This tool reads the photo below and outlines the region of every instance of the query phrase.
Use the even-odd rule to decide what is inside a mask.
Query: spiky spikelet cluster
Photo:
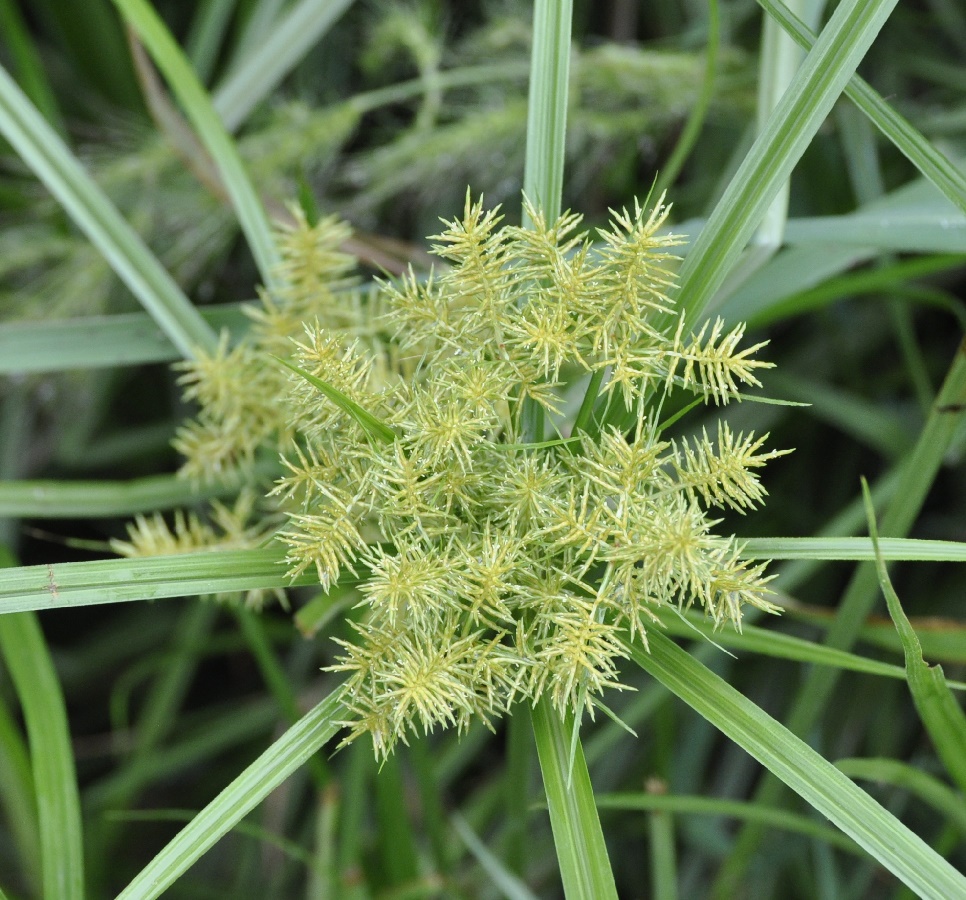
[[[348,673],[349,740],[368,731],[380,756],[412,732],[500,717],[514,702],[548,695],[558,708],[593,712],[605,687],[617,687],[622,627],[642,638],[658,607],[701,605],[716,622],[740,622],[742,604],[770,609],[762,566],[746,563],[734,539],[713,534],[710,508],[752,509],[764,496],[757,469],[778,453],[761,451],[762,440],[718,427],[717,439],[671,440],[663,437],[660,412],[665,397],[678,388],[721,405],[740,396],[741,385],[757,385],[755,347],[739,351],[741,327],[725,334],[721,323],[686,337],[665,293],[673,279],[667,266],[675,239],[657,234],[667,210],[619,212],[594,246],[571,213],[550,224],[529,207],[533,229],[502,226],[499,214],[467,199],[464,216],[436,236],[434,252],[450,263],[425,282],[412,276],[386,288],[385,341],[377,346],[346,330],[308,322],[293,351],[301,373],[289,376],[287,404],[293,414],[285,474],[274,490],[290,513],[283,535],[293,574],[313,567],[326,588],[347,573],[359,581],[365,611],[334,669]],[[564,430],[565,385],[576,383],[583,372],[602,385],[602,397],[635,413],[629,433],[610,425],[547,441],[546,420]],[[325,382],[329,400],[311,380]]]
[[[326,217],[311,227],[299,207],[291,207],[292,222],[279,228],[277,241],[282,261],[275,288],[261,292],[260,304],[244,308],[253,323],[247,334],[233,344],[225,330],[214,354],[200,352],[196,359],[178,364],[185,401],[198,404],[198,415],[180,428],[173,445],[185,456],[180,475],[193,479],[248,485],[232,510],[214,502],[203,517],[193,512],[177,511],[170,522],[157,513],[150,517],[139,516],[128,527],[129,539],[112,541],[114,551],[125,556],[148,556],[218,549],[251,549],[264,543],[278,523],[274,501],[254,503],[254,497],[264,494],[277,467],[279,447],[293,444],[293,413],[286,407],[287,379],[284,370],[265,362],[269,353],[289,355],[293,337],[304,333],[304,323],[311,320],[337,332],[343,342],[347,333],[379,346],[371,315],[377,304],[349,278],[355,260],[340,249],[351,231],[338,217]],[[247,593],[247,605],[260,606],[269,595],[285,600],[282,591]],[[217,595],[216,600],[234,599],[236,595]]]
[[[178,434],[187,475],[208,478],[241,469],[281,449],[284,470],[270,497],[289,517],[281,533],[292,573],[313,569],[326,589],[346,575],[358,581],[364,611],[334,668],[348,673],[349,740],[368,731],[380,756],[412,732],[497,718],[515,702],[548,695],[557,707],[592,713],[606,687],[620,688],[621,628],[644,639],[659,607],[701,605],[716,622],[740,622],[742,604],[770,609],[762,566],[746,563],[735,540],[713,534],[713,508],[753,509],[764,497],[757,470],[778,453],[761,451],[764,438],[735,434],[722,422],[715,438],[668,439],[659,413],[666,397],[678,389],[720,405],[739,397],[743,385],[757,386],[755,348],[739,349],[741,326],[726,333],[720,320],[687,335],[667,296],[674,238],[659,235],[666,208],[618,212],[594,245],[579,229],[580,217],[568,213],[552,224],[528,206],[533,229],[502,226],[499,214],[467,199],[464,215],[436,236],[435,252],[449,263],[425,282],[412,275],[375,293],[348,289],[349,259],[338,250],[347,230],[331,218],[311,228],[300,213],[279,238],[284,263],[274,293],[264,293],[248,335],[232,347],[226,336],[216,354],[182,366],[186,397],[200,403],[200,414]],[[232,512],[215,506],[211,526],[192,516],[138,520],[118,552],[139,555],[257,544],[264,529],[249,527],[250,502]],[[574,424],[570,409],[588,377],[599,402],[596,421],[581,413],[575,436],[563,440]],[[271,358],[292,359],[301,374],[290,374]],[[597,421],[631,422],[627,429]]]
[[[327,217],[312,227],[308,224],[300,208],[292,206],[293,221],[279,229],[278,240],[281,262],[277,286],[271,293],[263,289],[259,304],[244,308],[254,323],[245,339],[232,346],[226,330],[215,353],[178,364],[185,400],[199,404],[199,415],[180,428],[173,445],[185,458],[181,474],[210,481],[253,466],[259,451],[285,440],[290,425],[281,400],[286,392],[285,372],[265,363],[266,353],[289,355],[292,338],[303,333],[303,323],[312,320],[345,333],[364,319],[358,311],[360,298],[347,291],[354,260],[338,248],[351,232],[337,217]]]
[[[128,528],[128,540],[111,539],[111,547],[117,554],[127,557],[143,557],[233,549],[248,549],[267,541],[275,527],[271,518],[261,519],[256,512],[256,496],[251,490],[242,490],[231,508],[217,501],[211,502],[209,518],[203,519],[196,513],[177,510],[169,523],[158,511],[149,516],[137,515]],[[251,609],[261,610],[268,598],[273,597],[285,604],[285,597],[282,591],[257,589],[244,592],[219,593],[211,597],[218,602],[233,603],[243,600],[245,606]]]

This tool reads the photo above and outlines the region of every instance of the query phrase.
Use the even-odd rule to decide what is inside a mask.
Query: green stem
[[[573,5],[572,0],[536,0],[535,4],[528,109],[526,156],[524,176],[524,193],[550,224],[560,216],[565,154],[566,126],[571,32]],[[525,218],[525,225],[532,226]]]
[[[674,819],[670,812],[659,810],[650,813],[648,817],[651,868],[652,872],[651,880],[653,896],[662,898],[662,900],[677,900],[677,865],[675,851]]]
[[[533,707],[532,720],[563,883],[568,900],[606,900],[617,896],[582,748],[575,735],[572,715],[563,721],[546,698]],[[572,0],[535,0],[528,115],[524,193],[550,224],[560,217],[565,151],[567,99],[572,19]],[[540,440],[542,435],[530,435],[524,440]],[[533,225],[524,214],[524,226]],[[525,407],[523,421],[530,421]]]
[[[572,737],[574,725],[572,713],[562,718],[545,697],[532,708],[532,722],[566,900],[616,900],[617,893],[595,804],[592,786],[582,748],[578,740],[571,762]]]
[[[533,35],[528,103],[527,133],[524,178],[524,195],[544,216],[548,224],[556,222],[561,213],[563,178],[565,160],[568,93],[573,0],[536,0],[534,8]],[[543,440],[544,412],[530,397],[524,401],[522,413],[523,439],[530,442]],[[524,208],[523,225],[531,229],[533,224]]]
[[[66,707],[51,655],[36,616],[32,613],[0,617],[0,648],[23,711],[34,778],[39,825],[44,897],[82,900],[84,893],[84,872],[82,826],[79,795]]]

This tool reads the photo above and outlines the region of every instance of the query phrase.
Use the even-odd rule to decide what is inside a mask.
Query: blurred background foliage
[[[823,242],[793,231],[812,217],[844,216],[914,180],[912,167],[843,99],[804,157],[792,180],[788,246],[733,296],[728,309],[751,320],[750,342],[769,337],[767,393],[812,404],[806,408],[745,404],[730,414],[733,429],[772,433],[769,445],[797,449],[768,470],[769,505],[752,519],[733,516],[718,529],[746,536],[864,533],[857,487],[860,474],[879,481],[883,498],[964,335],[966,255],[961,241],[933,250],[910,232],[892,246],[848,238],[855,255],[822,272]],[[530,4],[525,2],[385,2],[352,3],[277,89],[232,124],[251,177],[275,216],[295,197],[321,214],[339,213],[356,229],[345,247],[369,274],[427,266],[424,237],[460,211],[467,186],[517,219],[522,181]],[[245,637],[246,616],[186,600],[61,612],[42,617],[66,691],[91,836],[92,882],[104,895],[124,884],[177,826],[157,816],[131,823],[109,811],[200,806],[265,743],[280,717]],[[138,63],[109,0],[0,0],[0,58],[185,290],[212,311],[254,297],[258,276],[216,176],[150,68]],[[564,201],[594,225],[648,191],[666,164],[700,92],[707,60],[708,9],[692,0],[577,2]],[[430,750],[416,746],[376,772],[364,746],[336,756],[342,794],[305,789],[326,780],[324,771],[306,770],[266,805],[257,825],[218,845],[171,896],[300,897],[307,876],[299,852],[327,828],[340,828],[338,871],[355,873],[358,896],[495,896],[466,856],[436,858],[445,886],[407,869],[406,843],[440,812],[422,799],[401,810],[392,785],[402,779],[418,794]],[[158,361],[141,366],[5,376],[0,382],[5,479],[121,479],[173,472],[179,464],[169,441],[187,414],[170,370]],[[133,313],[138,304],[5,144],[0,147],[0,325]],[[616,709],[641,709],[638,740],[597,723],[586,744],[597,791],[640,788],[730,797],[746,797],[758,774],[755,764],[683,705],[654,695],[639,672],[640,696],[615,699]],[[954,0],[916,0],[900,4],[860,69],[864,77],[952,159],[966,157],[966,10]],[[753,137],[761,9],[751,0],[729,0],[721,5],[721,45],[709,112],[668,197],[683,228],[709,213]],[[827,756],[889,756],[940,772],[902,683],[853,674],[842,680],[812,738]],[[155,3],[215,95],[290,5],[278,0],[207,0],[198,4]],[[770,837],[749,870],[746,897],[902,897],[874,864],[845,853],[833,858],[840,894],[817,882],[813,858],[832,853],[824,843]],[[431,751],[443,794],[479,828],[512,845],[515,833],[498,822],[504,741],[480,730],[462,741],[436,740]],[[908,562],[895,570],[896,587],[948,677],[963,677],[966,640],[961,622],[966,589],[961,567]],[[86,517],[79,512],[3,524],[2,538],[25,564],[103,556],[107,540],[123,536],[126,516]],[[792,562],[781,567],[789,612],[775,627],[799,636],[819,638],[853,567]],[[734,827],[721,817],[679,817],[680,895],[709,896],[717,868],[732,848]],[[966,431],[960,427],[913,536],[966,541]],[[779,719],[802,676],[802,666],[745,652],[738,660],[714,653],[710,665]],[[294,636],[289,615],[276,609],[263,619],[265,640],[301,700],[321,693],[318,668],[332,659],[332,642]],[[649,896],[641,871],[649,819],[638,812],[604,813],[616,876],[627,897]],[[872,789],[892,810],[964,864],[963,833],[901,790]],[[548,828],[530,835],[528,879],[541,896],[553,896],[555,863]],[[862,651],[895,661],[897,643],[870,626]],[[0,873],[21,871],[10,842],[0,836]],[[175,664],[180,677],[160,699],[158,675]],[[144,738],[145,710],[158,713],[155,735]],[[373,794],[373,804],[345,813],[356,798]],[[294,845],[267,841],[265,831],[289,835]]]

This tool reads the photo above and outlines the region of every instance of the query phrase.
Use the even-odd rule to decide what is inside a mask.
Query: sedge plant
[[[200,593],[246,596],[237,618],[281,709],[294,720],[297,702],[252,611],[287,583],[313,584],[350,617],[324,683],[340,683],[219,792],[122,891],[123,898],[158,896],[305,762],[322,794],[310,890],[355,891],[359,881],[332,874],[358,858],[360,803],[374,751],[381,772],[371,771],[383,821],[393,823],[391,845],[382,848],[388,882],[403,889],[454,891],[425,879],[408,833],[398,758],[410,746],[439,873],[451,872],[441,806],[425,756],[425,733],[455,725],[471,749],[478,719],[493,727],[507,713],[509,785],[507,819],[516,816],[517,839],[532,829],[519,726],[533,726],[562,885],[569,898],[617,896],[590,780],[590,760],[600,759],[604,728],[585,747],[579,730],[643,669],[655,679],[639,696],[646,711],[671,691],[846,833],[848,839],[759,803],[716,887],[726,897],[741,877],[762,821],[776,822],[850,853],[869,853],[923,897],[966,894],[965,880],[930,847],[810,747],[704,665],[716,648],[706,641],[690,654],[666,636],[700,630],[690,606],[710,614],[714,640],[738,646],[741,612],[773,609],[762,559],[769,555],[963,557],[961,545],[737,540],[716,519],[758,508],[765,497],[759,467],[782,453],[727,417],[685,434],[683,415],[746,400],[769,365],[741,342],[744,326],[718,317],[737,269],[744,279],[768,254],[738,256],[840,92],[846,89],[917,167],[962,208],[960,173],[851,73],[891,9],[891,2],[842,3],[817,42],[783,6],[763,2],[811,51],[678,270],[674,255],[685,248],[661,229],[668,211],[662,195],[614,212],[608,226],[585,234],[579,214],[561,213],[571,24],[569,3],[536,2],[522,228],[468,192],[464,210],[435,236],[436,271],[362,288],[355,281],[342,222],[293,212],[289,224],[274,234],[236,150],[169,34],[143,0],[116,0],[184,107],[254,251],[265,286],[244,337],[218,337],[12,86],[0,79],[3,132],[119,272],[185,359],[177,368],[185,394],[199,409],[176,436],[184,484],[235,498],[165,519],[144,503],[147,484],[115,501],[148,510],[113,547],[129,559],[11,569],[0,578],[0,645],[24,713],[30,753],[3,717],[4,806],[23,810],[17,837],[37,892],[64,899],[85,895],[84,825],[102,842],[101,865],[112,844],[82,813],[62,693],[32,610]],[[963,396],[966,360],[957,356],[901,480],[901,502],[882,521],[890,537],[907,529],[954,433]],[[871,599],[860,580],[849,592],[827,649],[745,627],[745,644],[798,659],[896,676],[890,667],[846,654]],[[652,802],[653,885],[660,897],[674,892],[674,838],[668,814],[687,805],[658,791],[609,804]],[[176,654],[146,704],[152,712],[176,705],[185,652],[207,627],[196,605],[175,635]],[[138,771],[149,770],[163,726],[156,717],[144,727],[125,779],[87,792],[94,810],[132,793]],[[941,695],[942,721],[921,713],[955,781],[962,721],[941,677],[931,677],[933,701]],[[317,752],[342,735],[344,845],[349,863],[331,860],[332,785]],[[463,817],[452,828],[503,892],[527,896],[510,848],[503,867]],[[792,717],[795,732],[806,734],[832,676],[815,675]],[[892,593],[886,592],[906,646],[911,685],[922,657]],[[929,777],[913,783],[954,822],[955,802]],[[437,57],[425,58],[426,125],[438,100]],[[846,771],[893,778],[909,775],[855,761]],[[784,211],[779,208],[761,245],[772,253]],[[278,35],[312,8],[311,0],[281,20]]]

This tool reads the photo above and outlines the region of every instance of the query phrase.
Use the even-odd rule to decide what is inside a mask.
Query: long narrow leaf
[[[581,745],[577,742],[575,755],[571,753],[573,725],[572,717],[561,718],[545,697],[532,710],[532,722],[549,810],[559,866],[566,896],[570,900],[616,900],[617,893],[595,804],[593,792]]]
[[[326,398],[355,419],[368,435],[372,438],[385,443],[393,443],[396,439],[396,434],[391,428],[333,386],[280,357],[273,357],[280,363],[318,389]]]
[[[266,212],[247,174],[238,151],[215,110],[209,97],[186,57],[159,16],[146,0],[113,0],[126,20],[133,28],[163,74],[216,165],[265,284],[273,285],[279,258]]]
[[[854,75],[845,88],[845,92],[879,129],[915,166],[929,180],[948,198],[966,213],[966,176],[860,77]],[[817,39],[806,26],[783,4],[777,0],[757,0],[760,4],[800,46],[810,50]]]
[[[966,253],[966,217],[940,197],[941,206],[931,204],[925,208],[870,210],[855,214],[838,216],[802,217],[789,222],[786,234],[787,244],[800,244],[829,243],[839,245],[853,244],[857,247],[869,247],[886,251],[929,253]]]
[[[163,475],[140,478],[122,482],[104,481],[44,481],[38,480],[0,481],[0,516],[44,518],[92,518],[100,516],[124,516],[188,505],[207,498],[236,496],[240,486],[240,481],[197,487],[175,475]]]
[[[515,874],[507,869],[501,861],[486,846],[476,834],[465,819],[457,813],[449,817],[452,828],[462,841],[494,885],[507,900],[536,900],[536,896],[527,887]]]
[[[837,831],[807,816],[782,809],[768,808],[746,801],[735,801],[717,797],[639,792],[602,794],[597,795],[596,803],[599,810],[624,810],[663,811],[680,815],[718,816],[744,820],[754,820],[772,827],[818,839],[847,852],[859,854],[863,852],[854,842]]]
[[[217,337],[175,282],[80,164],[63,141],[31,104],[5,70],[0,66],[0,132],[102,254],[109,264],[173,343],[183,357],[192,358],[197,347],[213,353],[217,346]]]
[[[108,316],[91,316],[65,320],[34,322],[5,322],[0,325],[0,374],[55,372],[71,369],[98,368],[175,361],[182,357],[178,344],[148,315],[141,313],[125,313]],[[212,336],[227,327],[235,337],[247,330],[251,321],[242,314],[240,303],[208,308],[201,311],[201,318]]]
[[[914,766],[894,759],[884,758],[852,758],[836,760],[835,766],[850,777],[890,784],[907,790],[932,807],[936,812],[950,820],[966,837],[966,807],[961,794],[931,775]]]
[[[804,742],[662,634],[655,633],[648,636],[650,652],[631,642],[626,645],[634,661],[750,754],[853,839],[920,896],[932,900],[947,900],[951,897],[966,896],[966,878],[911,831]]]
[[[52,659],[36,616],[30,613],[0,618],[0,647],[22,708],[28,737],[37,804],[44,897],[68,900],[84,900],[83,837],[79,795],[66,707]]]
[[[810,538],[761,538],[749,539],[742,542],[742,556],[751,559],[802,559],[863,561],[877,558],[870,538],[849,537]],[[966,542],[942,541],[902,538],[879,538],[879,551],[885,560],[930,561],[953,561],[966,562]]]
[[[909,686],[916,708],[938,754],[951,778],[956,782],[962,791],[966,791],[966,717],[946,684],[941,666],[928,666],[923,658],[921,644],[904,611],[890,580],[884,560],[878,550],[878,537],[874,511],[867,483],[863,479],[863,492],[871,538],[876,550],[876,567],[881,588],[902,643]]]
[[[42,878],[39,833],[35,787],[28,749],[19,724],[9,710],[5,699],[0,699],[0,807],[3,811],[9,833],[8,841],[18,863],[19,873],[32,895],[40,896],[42,892]]]
[[[657,612],[666,633],[676,637],[693,637],[697,634],[701,634],[722,647],[751,652],[772,657],[819,665],[823,665],[905,680],[908,674],[903,667],[882,662],[769,629],[743,624],[741,631],[734,631],[729,628],[715,629],[714,624],[701,614],[696,612],[686,613],[681,617],[661,611]],[[950,686],[966,691],[966,683],[949,681]]]
[[[202,82],[208,83],[214,69],[218,62],[219,52],[238,0],[201,0],[195,7],[191,24],[185,40],[186,54]]]
[[[255,51],[248,54],[234,67],[213,95],[213,104],[228,130],[234,132],[247,118],[253,109],[272,92],[352,4],[355,0],[301,0],[277,22]]]
[[[317,578],[307,573],[292,579],[286,574],[280,552],[275,549],[261,550],[230,550],[128,559],[117,559],[0,569],[0,614],[34,610],[64,608],[101,604],[272,588],[317,583]]]
[[[23,88],[25,94],[53,128],[62,136],[68,133],[49,78],[49,74],[23,14],[13,0],[0,0],[0,32],[3,36],[4,45],[11,58],[13,71]]]
[[[966,664],[966,625],[963,621],[929,616],[916,620],[914,624],[925,654],[939,661],[955,664]],[[863,623],[857,636],[857,640],[902,655],[902,645],[892,621],[888,618],[870,617]],[[828,608],[797,604],[784,610],[784,614],[801,622],[827,631],[834,622],[834,612]]]
[[[327,743],[338,730],[340,719],[345,716],[340,690],[336,690],[307,714],[264,752],[195,817],[134,879],[118,896],[117,900],[149,900],[162,894],[195,862],[252,809]]]
[[[542,212],[548,222],[554,222],[560,214],[565,152],[567,102],[569,81],[570,48],[573,6],[572,0],[538,0],[534,6],[533,41],[528,106],[527,138],[524,177],[524,194]]]
[[[694,325],[705,312],[715,293],[724,282],[771,201],[789,176],[898,0],[844,0],[838,6],[792,83],[729,185],[687,256],[681,271],[679,295],[689,324]]]

